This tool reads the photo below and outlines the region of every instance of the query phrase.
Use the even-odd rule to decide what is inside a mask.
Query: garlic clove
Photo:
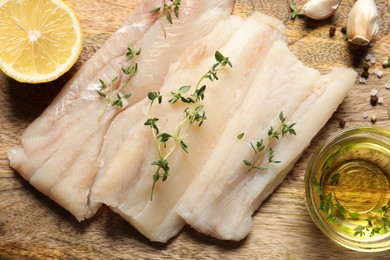
[[[348,17],[347,26],[347,33],[348,41],[358,45],[364,46],[368,45],[379,29],[379,26],[377,22],[378,14],[377,8],[374,0],[358,0],[354,5],[351,10]]]
[[[340,4],[341,0],[310,0],[303,6],[302,11],[302,13],[306,16],[316,20],[320,20],[325,19],[333,15],[338,8]]]

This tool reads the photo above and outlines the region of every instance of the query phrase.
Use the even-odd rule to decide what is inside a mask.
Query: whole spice
[[[339,123],[339,127],[344,128],[346,125],[346,121],[342,119],[340,119]]]
[[[371,96],[370,100],[370,104],[373,106],[376,106],[378,102],[378,97],[376,96]]]
[[[331,37],[335,36],[336,28],[334,25],[331,25],[329,29],[329,34]]]
[[[347,32],[347,28],[346,27],[342,27],[341,29],[341,33],[346,34]]]
[[[361,77],[365,79],[368,79],[369,75],[369,72],[368,71],[364,71],[361,73]]]
[[[390,57],[388,60],[382,63],[382,67],[385,68],[390,67]]]
[[[349,13],[347,25],[347,31],[348,41],[355,44],[363,46],[367,46],[378,31],[379,27],[377,22],[378,14],[376,5],[374,0],[357,0]]]
[[[374,115],[372,115],[370,120],[371,120],[372,123],[375,124],[377,120],[377,117]]]
[[[325,19],[333,15],[338,8],[340,4],[341,0],[310,0],[303,6],[302,10],[303,14],[308,17],[316,20],[320,20]]]

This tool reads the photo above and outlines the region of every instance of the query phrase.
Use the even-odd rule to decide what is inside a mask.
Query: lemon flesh
[[[21,82],[36,83],[51,81],[59,77],[71,68],[79,56],[82,48],[82,37],[80,25],[77,17],[73,10],[61,0],[7,0],[0,3],[0,24],[2,25],[0,29],[0,68],[9,76]]]

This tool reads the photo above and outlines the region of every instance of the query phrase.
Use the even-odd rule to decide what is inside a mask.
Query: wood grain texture
[[[361,125],[371,125],[370,119],[364,119],[362,114],[375,115],[378,119],[376,125],[390,128],[390,120],[385,111],[390,108],[390,90],[384,89],[384,84],[390,81],[390,69],[384,70],[384,76],[380,79],[371,74],[367,84],[363,85],[357,83],[336,112],[314,139],[280,187],[265,202],[254,216],[253,228],[249,236],[241,242],[220,241],[200,234],[188,227],[166,245],[149,242],[125,221],[104,206],[95,217],[80,223],[66,211],[37,191],[10,168],[7,156],[7,150],[18,143],[21,135],[26,126],[44,110],[66,82],[77,70],[101,45],[110,34],[116,30],[138,2],[134,0],[87,0],[83,1],[67,0],[79,15],[85,38],[83,51],[78,62],[66,75],[53,82],[34,86],[17,82],[0,73],[0,258],[56,258],[111,259],[119,258],[138,259],[284,259],[361,259],[374,258],[389,259],[389,252],[367,254],[351,251],[332,242],[316,228],[306,209],[304,197],[304,174],[309,157],[320,143],[340,129],[338,122],[342,119],[346,121],[346,127]],[[253,10],[258,10],[277,17],[285,23],[287,30],[287,39],[291,50],[307,65],[325,72],[337,66],[355,66],[356,71],[361,72],[363,64],[362,59],[368,51],[376,57],[379,62],[370,68],[370,73],[375,68],[381,68],[380,62],[390,57],[390,37],[388,33],[390,21],[389,2],[385,0],[376,0],[380,14],[380,32],[373,46],[368,50],[364,51],[351,50],[347,42],[342,39],[341,27],[345,26],[348,13],[354,1],[350,0],[343,1],[335,16],[323,21],[314,21],[306,19],[289,20],[289,10],[288,1],[280,0],[237,0],[234,13],[246,16]],[[384,104],[373,107],[369,104],[370,92],[373,87],[379,90],[379,96],[384,97]],[[330,39],[328,32],[331,23],[337,27],[336,35]],[[300,8],[305,1],[299,0],[295,4]]]

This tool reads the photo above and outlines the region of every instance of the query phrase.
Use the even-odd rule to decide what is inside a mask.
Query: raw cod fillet
[[[189,224],[198,231],[220,239],[229,240],[241,240],[249,233],[252,223],[252,216],[264,200],[283,180],[303,151],[309,145],[311,140],[330,118],[355,82],[357,73],[350,69],[341,68],[335,69],[328,74],[322,75],[316,70],[304,66],[289,50],[285,43],[276,42],[264,59],[263,67],[258,70],[256,78],[247,94],[243,103],[231,119],[204,167],[198,174],[186,191],[181,200],[177,210],[178,214]],[[268,165],[266,170],[252,170],[244,164],[242,160],[252,160],[253,152],[250,142],[255,142],[261,139],[267,141],[267,133],[270,126],[277,127],[280,123],[278,114],[282,111],[290,123],[296,123],[295,128],[297,135],[287,135],[280,141],[274,142],[275,159],[282,162]],[[243,139],[237,140],[237,134],[244,133]],[[269,159],[265,155],[264,164]]]
[[[100,80],[109,82],[121,74],[121,70],[137,62],[139,70],[137,74],[127,82],[127,78],[121,75],[115,83],[115,87],[126,83],[122,93],[132,93],[128,107],[144,98],[149,91],[155,91],[159,89],[171,63],[175,61],[182,51],[195,40],[207,34],[220,20],[229,16],[233,7],[233,0],[205,1],[183,0],[180,7],[180,14],[178,19],[174,19],[173,24],[168,23],[165,18],[157,21],[159,14],[149,12],[162,4],[161,0],[144,0],[135,11],[131,14],[123,25],[66,85],[62,91],[49,107],[27,128],[22,137],[21,145],[10,150],[9,155],[11,166],[15,169],[36,188],[72,213],[78,220],[82,220],[95,214],[100,204],[89,201],[89,192],[98,168],[97,159],[103,142],[103,138],[112,120],[122,111],[111,106],[102,114],[105,109],[106,103],[96,92],[99,88]],[[142,48],[142,56],[127,63],[125,55],[128,45],[132,45],[137,49]],[[168,34],[164,37],[161,22]]]
[[[164,242],[174,236],[181,230],[185,223],[176,213],[176,206],[186,188],[202,167],[213,149],[229,118],[244,100],[242,98],[248,90],[247,86],[255,77],[255,68],[259,67],[263,60],[258,58],[266,55],[273,42],[284,37],[284,26],[275,19],[259,13],[255,13],[243,22],[240,17],[232,16],[225,21],[220,22],[212,32],[199,42],[188,48],[175,64],[171,66],[166,79],[161,89],[161,93],[169,93],[177,90],[181,86],[191,84],[194,88],[196,83],[211,67],[215,63],[214,54],[217,49],[230,59],[233,64],[233,69],[226,67],[219,74],[220,81],[203,83],[207,85],[204,102],[207,118],[202,127],[194,126],[188,133],[188,137],[185,141],[191,151],[187,154],[179,148],[174,152],[169,160],[172,173],[164,183],[158,183],[151,198],[152,177],[154,169],[150,163],[158,158],[152,136],[151,129],[143,125],[146,120],[150,101],[146,99],[120,114],[113,122],[108,130],[99,160],[106,166],[102,167],[93,186],[91,194],[91,200],[104,203],[108,205],[126,219],[144,235],[153,241]],[[182,119],[186,105],[178,104],[168,104],[167,100],[161,104],[156,105],[153,111],[153,117],[159,118],[159,126],[169,133],[173,133],[177,123]]]

